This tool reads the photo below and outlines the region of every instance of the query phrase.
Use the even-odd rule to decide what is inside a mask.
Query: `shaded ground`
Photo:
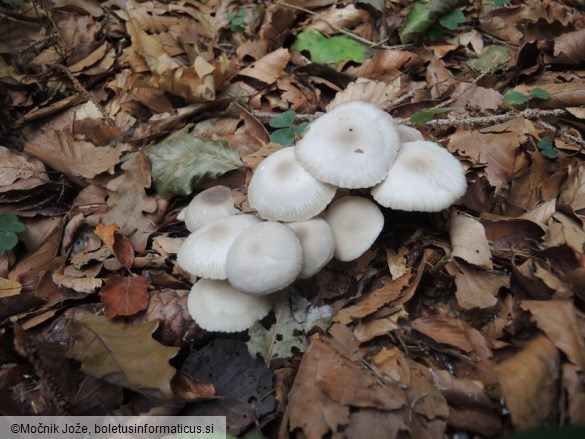
[[[583,158],[585,115],[585,16],[582,2],[497,1],[483,2],[436,1],[425,26],[407,18],[410,2],[306,0],[293,2],[195,1],[27,1],[0,1],[0,97],[4,104],[0,110],[0,212],[12,212],[25,225],[13,249],[5,223],[0,243],[8,249],[0,257],[1,412],[5,414],[127,414],[178,413],[227,415],[230,435],[257,437],[394,437],[435,438],[462,432],[470,437],[491,437],[530,427],[585,424],[585,311],[585,169]],[[175,217],[193,193],[220,183],[231,188],[238,208],[247,213],[247,181],[260,161],[303,130],[298,126],[339,103],[358,99],[374,103],[402,122],[417,123],[424,137],[444,144],[466,167],[468,193],[451,208],[436,214],[384,211],[386,227],[372,248],[354,262],[333,261],[317,276],[296,283],[286,297],[279,297],[273,312],[245,334],[209,334],[197,327],[186,310],[186,296],[194,280],[175,264],[176,254],[188,231]],[[287,124],[270,122],[287,110],[295,110]],[[189,141],[176,145],[185,132]]]

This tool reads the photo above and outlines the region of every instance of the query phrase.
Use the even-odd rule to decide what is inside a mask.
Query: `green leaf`
[[[294,128],[295,134],[299,136],[303,133],[306,128],[310,123],[308,122],[303,122],[296,127]]]
[[[220,140],[213,140],[184,133],[178,136],[147,148],[146,152],[152,165],[152,176],[155,189],[164,198],[170,198],[177,195],[184,196],[190,195],[196,186],[205,180],[216,178],[232,170],[239,168],[242,164],[238,153],[227,146],[227,142]]]
[[[18,237],[15,233],[23,232],[25,228],[24,224],[19,221],[16,215],[8,212],[0,214],[0,255],[15,247],[18,242]]]
[[[512,92],[508,92],[504,95],[504,99],[508,104],[515,105],[524,104],[528,102],[529,101],[529,97],[520,92],[510,91]]]
[[[266,362],[275,358],[287,358],[293,356],[293,350],[303,352],[308,345],[308,332],[315,327],[319,327],[325,330],[331,325],[332,308],[328,305],[318,307],[314,306],[306,299],[296,293],[289,295],[281,294],[276,298],[275,309],[276,322],[267,330],[257,321],[248,331],[250,339],[247,344],[248,350],[253,358],[259,353]]]
[[[540,150],[542,155],[549,158],[554,159],[558,158],[558,150],[554,147],[554,143],[552,138],[548,136],[544,136],[537,144],[537,146]]]
[[[424,123],[428,122],[434,118],[437,114],[442,113],[448,112],[452,110],[451,108],[444,108],[440,109],[426,109],[418,111],[411,115],[409,119],[410,122],[416,125],[424,124]]]
[[[288,127],[286,128],[282,128],[275,131],[270,135],[270,142],[278,144],[285,146],[289,146],[294,142],[295,138],[295,133],[292,127]]]
[[[275,128],[285,128],[292,127],[297,114],[292,110],[288,110],[275,117],[269,122],[269,126]]]
[[[492,70],[509,59],[511,55],[508,47],[501,45],[492,45],[487,48],[479,57],[468,60],[467,63],[469,67],[478,72],[484,73]]]
[[[371,49],[355,40],[344,35],[339,35],[328,38],[319,32],[314,30],[303,30],[297,37],[291,49],[300,52],[307,51],[310,55],[309,57],[312,62],[330,64],[335,66],[344,61],[353,61],[361,63],[370,56]]]
[[[458,28],[460,24],[464,23],[467,20],[461,10],[456,9],[444,16],[439,19],[439,23],[445,28],[450,30],[454,30]]]
[[[409,43],[417,40],[420,36],[424,35],[429,28],[437,21],[439,17],[448,13],[458,6],[460,0],[429,0],[423,1],[415,2],[411,7],[402,26],[399,31],[399,37],[403,43]]]
[[[494,8],[499,8],[503,6],[507,5],[511,3],[511,0],[488,0],[489,5]]]
[[[542,100],[546,100],[550,99],[551,95],[546,91],[540,88],[535,88],[530,91],[529,97],[540,99]]]

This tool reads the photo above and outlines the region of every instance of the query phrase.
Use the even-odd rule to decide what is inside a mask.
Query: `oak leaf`
[[[82,371],[88,374],[115,384],[152,396],[168,399],[173,397],[170,383],[176,370],[167,362],[177,354],[179,348],[163,346],[151,337],[158,326],[157,320],[138,325],[130,325],[120,322],[113,322],[82,309],[77,309],[65,328],[75,341],[74,346],[66,352],[67,356],[80,362]]]

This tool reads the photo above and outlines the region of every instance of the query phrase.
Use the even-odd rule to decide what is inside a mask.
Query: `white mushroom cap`
[[[302,138],[295,147],[296,158],[307,171],[320,180],[342,188],[364,188],[373,186],[384,179],[395,157],[400,144],[398,132],[392,117],[372,104],[359,101],[353,101],[338,106],[309,125]]]
[[[233,287],[246,294],[259,295],[269,294],[284,288],[293,283],[301,271],[303,259],[301,244],[293,230],[284,224],[273,222],[262,222],[251,227],[237,238],[228,252],[227,261],[227,270],[228,280]]]
[[[200,279],[194,284],[188,297],[188,310],[198,326],[208,331],[233,332],[243,331],[267,315],[273,305],[268,297],[245,295],[233,288],[227,281],[223,280]]]
[[[306,171],[297,161],[292,147],[287,147],[276,152],[267,157],[256,169],[250,181],[248,188],[248,197],[250,206],[257,210],[260,217],[272,221],[304,221],[322,212],[332,199],[336,191],[335,187],[318,180]]]
[[[177,253],[177,261],[181,267],[189,273],[196,276],[213,279],[227,279],[226,264],[227,254],[232,244],[239,235],[245,230],[261,221],[256,216],[243,214],[218,219],[189,235]]]
[[[372,196],[380,205],[394,209],[408,211],[436,212],[447,208],[465,193],[467,186],[464,169],[458,160],[439,144],[429,141],[416,141],[403,144],[395,162],[384,181],[372,189]]]
[[[415,128],[406,125],[398,124],[397,127],[398,133],[400,138],[400,142],[403,143],[415,141],[420,140],[425,140],[421,132]]]
[[[224,186],[215,186],[201,192],[193,198],[189,204],[177,215],[177,219],[184,221],[187,228],[190,232],[194,232],[204,226],[219,218],[236,214],[238,212],[234,205],[234,199],[229,188]]]
[[[341,261],[350,261],[356,259],[368,250],[374,242],[382,230],[384,223],[384,217],[378,206],[370,200],[362,197],[352,196],[345,196],[337,200],[331,204],[324,217],[333,231],[335,238],[335,250],[334,257]]]
[[[287,225],[295,232],[301,243],[303,251],[303,266],[299,278],[303,279],[308,278],[316,274],[332,259],[335,248],[335,240],[332,229],[327,222],[321,218],[314,218],[308,221],[288,223]]]

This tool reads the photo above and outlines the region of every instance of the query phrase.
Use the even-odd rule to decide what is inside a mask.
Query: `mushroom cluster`
[[[435,143],[424,140],[421,133],[410,127],[398,126],[387,113],[368,103],[356,101],[340,105],[313,122],[295,146],[283,148],[264,159],[254,172],[248,186],[248,202],[258,215],[242,214],[235,208],[229,187],[216,186],[198,194],[180,215],[191,233],[178,252],[177,262],[184,270],[200,278],[193,286],[188,301],[189,312],[201,328],[211,331],[233,332],[245,330],[268,313],[271,307],[270,295],[289,286],[297,279],[314,276],[334,257],[342,261],[355,260],[371,247],[384,227],[384,216],[376,203],[368,198],[353,195],[343,196],[333,201],[337,188],[356,189],[370,188],[373,199],[382,206],[400,210],[433,212],[443,210],[466,192],[466,182],[463,167],[447,150]]]

